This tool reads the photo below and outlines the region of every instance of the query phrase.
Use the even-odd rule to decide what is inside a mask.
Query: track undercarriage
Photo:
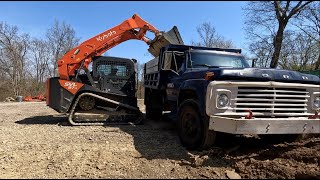
[[[83,93],[77,97],[71,108],[69,113],[68,120],[71,125],[112,125],[129,124],[134,125],[142,123],[144,119],[143,115],[138,107],[130,106],[131,105],[121,103],[105,97],[100,96],[96,94],[91,93]]]

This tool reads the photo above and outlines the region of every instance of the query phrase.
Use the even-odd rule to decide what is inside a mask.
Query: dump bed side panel
[[[158,72],[160,68],[159,67],[159,58],[157,58],[159,57],[155,58],[151,60],[146,63],[146,69],[145,73],[148,74]]]

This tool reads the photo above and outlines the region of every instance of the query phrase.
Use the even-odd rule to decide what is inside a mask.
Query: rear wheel
[[[209,124],[208,121],[208,117],[204,117],[200,115],[198,103],[194,100],[190,99],[186,100],[180,105],[178,115],[178,130],[179,138],[183,146],[187,148],[188,150],[192,150],[199,149],[197,150],[205,149],[212,145],[213,144],[215,140],[216,134],[214,131],[209,131],[208,128]]]

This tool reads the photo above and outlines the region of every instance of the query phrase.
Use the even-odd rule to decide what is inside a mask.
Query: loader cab
[[[93,59],[92,68],[92,74],[97,86],[101,91],[113,94],[128,96],[134,97],[136,93],[136,87],[137,82],[136,77],[136,59],[130,59],[117,57],[105,56],[98,56]]]

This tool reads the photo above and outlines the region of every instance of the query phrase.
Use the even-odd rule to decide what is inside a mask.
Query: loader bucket
[[[160,50],[163,47],[169,44],[178,44],[182,45],[184,44],[177,27],[175,25],[171,30],[167,32],[164,32],[160,35],[162,36],[157,37],[153,40],[149,46],[149,47],[148,51],[155,57],[159,56]]]

